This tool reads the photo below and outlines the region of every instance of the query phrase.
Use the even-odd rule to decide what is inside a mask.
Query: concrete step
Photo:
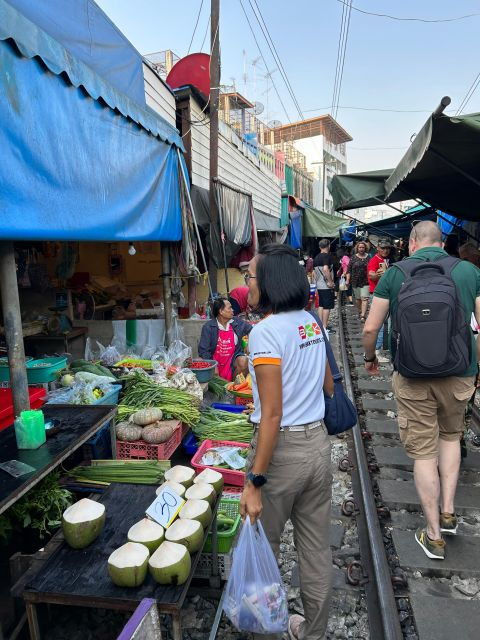
[[[378,479],[378,486],[384,503],[392,509],[420,510],[420,501],[414,486],[413,482]],[[467,514],[472,511],[480,511],[480,487],[467,486],[459,485],[456,492],[455,507],[456,513],[462,515]],[[478,539],[480,545],[480,536]]]
[[[362,398],[362,404],[365,411],[369,410],[374,411],[392,411],[396,412],[397,408],[396,403],[394,399],[372,398]]]
[[[362,379],[358,381],[358,388],[363,392],[378,392],[387,393],[392,391],[392,387],[391,382],[386,380],[378,379],[372,376],[368,379]]]
[[[374,449],[376,458],[379,465],[394,467],[402,469],[413,470],[413,460],[406,455],[403,447],[399,446],[375,446]],[[467,470],[480,471],[480,452],[475,452],[469,451],[467,457],[462,460],[461,469]],[[478,507],[480,511],[480,502]]]
[[[382,419],[368,418],[369,415],[367,411],[365,425],[368,432],[379,434],[387,434],[398,435],[399,429],[397,420],[389,418]]]
[[[456,637],[460,640],[478,640],[480,633],[480,608],[478,600],[468,600],[457,598],[449,598],[428,596],[416,594],[409,597],[413,611],[419,640],[451,640]]]

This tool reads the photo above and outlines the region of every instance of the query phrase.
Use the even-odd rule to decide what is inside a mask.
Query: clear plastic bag
[[[112,344],[106,348],[100,359],[103,366],[113,366],[123,358],[117,348]]]
[[[105,352],[105,348],[102,344],[95,340],[95,344],[92,338],[87,337],[85,347],[85,360],[90,361],[99,361],[102,357]]]
[[[275,633],[282,633],[287,629],[288,619],[288,607],[287,598],[275,557],[259,520],[252,526],[249,516],[244,521],[237,546],[234,552],[233,563],[229,579],[226,588],[226,595],[223,608],[226,615],[238,630],[262,634]]]

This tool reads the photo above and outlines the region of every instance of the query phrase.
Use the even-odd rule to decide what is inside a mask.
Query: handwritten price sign
[[[181,508],[185,504],[185,500],[179,496],[172,490],[166,487],[156,498],[146,511],[146,515],[151,518],[166,529],[170,526],[177,516]]]

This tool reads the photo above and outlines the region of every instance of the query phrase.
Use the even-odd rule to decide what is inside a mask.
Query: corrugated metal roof
[[[151,134],[170,144],[174,144],[184,150],[182,140],[177,130],[151,110],[147,110],[106,82],[87,65],[72,56],[60,43],[50,36],[4,0],[0,0],[0,40],[12,40],[16,46],[21,55],[28,59],[39,58],[51,72],[57,75],[64,74],[73,86],[83,88],[91,98],[105,102],[108,106],[136,123]]]

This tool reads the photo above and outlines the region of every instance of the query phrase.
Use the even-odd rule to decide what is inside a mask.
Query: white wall
[[[146,101],[147,105],[154,110],[166,120],[170,124],[176,127],[176,110],[175,97],[156,74],[147,64],[143,63],[144,83],[145,87]]]
[[[280,181],[274,174],[262,167],[255,155],[250,152],[231,128],[222,121],[219,121],[219,162],[218,177],[238,188],[252,194],[253,208],[280,218],[281,200],[281,188]],[[202,124],[206,117],[198,106],[195,101],[191,99],[191,119],[198,123],[191,128],[192,146],[192,180],[194,185],[209,189],[209,123]]]

